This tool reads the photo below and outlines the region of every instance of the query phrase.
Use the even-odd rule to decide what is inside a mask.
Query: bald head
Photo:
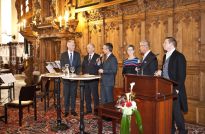
[[[140,51],[143,55],[144,54],[148,51],[149,51],[150,47],[150,43],[148,41],[144,40],[143,39],[140,43]]]
[[[95,49],[95,47],[93,43],[89,43],[87,46],[87,52],[90,54],[94,53]]]

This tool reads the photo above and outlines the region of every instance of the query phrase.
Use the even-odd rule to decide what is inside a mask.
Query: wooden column
[[[123,35],[124,31],[123,24],[123,18],[121,22],[119,25],[119,32],[120,40],[120,44],[119,44],[120,46],[120,50],[118,51],[121,51],[121,57],[122,59],[121,60],[125,59],[124,58],[123,47],[124,37],[124,33]]]
[[[146,34],[145,29],[145,21],[143,21],[145,20],[141,21],[141,40],[145,40],[146,39],[146,35],[144,34]]]
[[[60,53],[62,53],[66,51],[67,49],[67,42],[66,38],[62,38],[61,41]]]
[[[200,87],[201,87],[200,99],[201,101],[205,101],[205,90],[202,89],[205,89],[205,57],[204,59],[205,55],[205,24],[204,26],[205,22],[205,0],[204,2],[200,2],[202,3],[201,12],[201,34],[200,32],[201,36],[199,40],[201,42],[199,43],[201,48],[200,49],[200,60],[201,66],[200,64],[201,72],[201,80],[200,84],[201,83]]]

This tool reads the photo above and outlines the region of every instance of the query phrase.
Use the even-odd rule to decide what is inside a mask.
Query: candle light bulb
[[[62,27],[62,16],[59,16],[58,21],[59,19],[60,27]]]
[[[24,18],[23,23],[23,28],[27,27],[26,26],[26,20]]]
[[[69,19],[69,15],[68,11],[65,11],[64,19],[65,21],[65,27],[67,27],[67,23]]]

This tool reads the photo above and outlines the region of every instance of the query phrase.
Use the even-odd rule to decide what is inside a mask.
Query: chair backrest
[[[23,101],[32,100],[34,99],[36,90],[36,85],[33,85],[29,86],[23,86],[20,91],[19,98],[19,100]]]
[[[33,75],[33,84],[39,84],[41,81],[41,76],[39,75]]]
[[[45,87],[45,91],[49,91],[50,84],[50,80],[49,78],[46,82]]]

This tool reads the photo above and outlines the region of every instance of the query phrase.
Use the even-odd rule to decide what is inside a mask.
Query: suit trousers
[[[101,100],[102,104],[109,103],[109,102],[113,102],[114,101],[113,90],[114,86],[106,86],[102,84],[101,85]]]
[[[91,112],[92,110],[91,105],[92,99],[93,96],[94,104],[94,109],[96,109],[98,107],[99,103],[98,87],[98,80],[93,80],[89,81],[86,81],[85,84],[84,92],[85,92],[86,110],[87,111]],[[92,93],[92,97],[91,96]]]
[[[64,98],[64,102],[65,112],[69,112],[69,111],[70,101],[71,103],[71,111],[75,111],[76,103],[77,87],[77,83],[79,82],[75,81],[65,80],[63,82],[63,88]]]
[[[179,100],[179,98],[178,98],[174,100],[173,101],[173,105],[172,120],[172,130],[171,134],[175,134],[176,130],[175,123],[177,127],[177,129],[179,132],[179,134],[187,134],[187,130],[185,129],[185,125],[183,113],[181,110]]]

